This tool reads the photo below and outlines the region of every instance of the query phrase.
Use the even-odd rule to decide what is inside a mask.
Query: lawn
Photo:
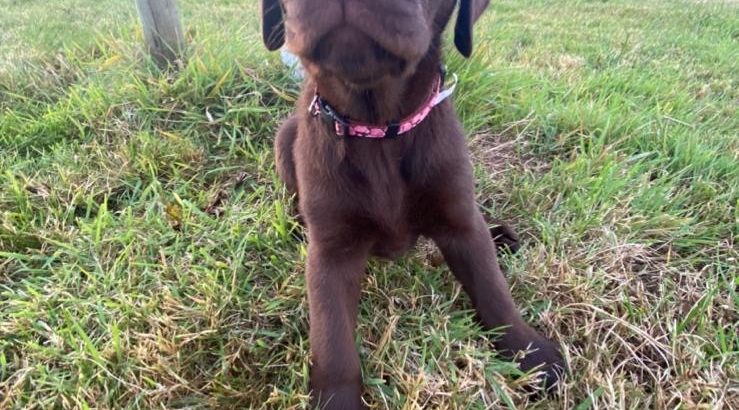
[[[557,394],[542,401],[527,395],[515,366],[497,357],[491,342],[495,335],[481,331],[472,318],[470,303],[428,243],[396,263],[372,262],[364,285],[358,332],[368,404],[377,409],[577,408],[582,409],[739,408],[738,246],[739,222],[739,6],[735,1],[631,0],[495,0],[478,29],[476,55],[466,62],[449,50],[449,67],[461,77],[455,100],[466,127],[476,167],[480,205],[490,214],[513,223],[525,241],[521,252],[501,258],[515,298],[529,320],[562,345],[571,371]],[[145,57],[133,0],[0,0],[0,409],[111,408],[302,408],[307,407],[309,352],[303,271],[306,246],[290,213],[291,201],[273,171],[272,140],[277,126],[289,111],[299,89],[275,55],[264,51],[258,36],[257,1],[180,1],[190,44],[188,61],[177,74],[160,74]]]

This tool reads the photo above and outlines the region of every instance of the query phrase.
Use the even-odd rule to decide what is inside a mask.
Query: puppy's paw
[[[507,251],[514,255],[520,248],[520,241],[518,236],[514,230],[509,226],[505,224],[501,224],[490,229],[490,233],[495,243],[497,249]]]
[[[520,369],[526,373],[532,370],[542,372],[541,381],[541,385],[546,393],[550,393],[554,391],[557,385],[561,382],[564,377],[566,369],[566,365],[559,348],[556,344],[542,337],[540,337],[530,345],[523,357],[518,361],[520,365]]]

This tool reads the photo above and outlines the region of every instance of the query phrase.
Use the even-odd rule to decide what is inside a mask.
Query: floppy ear
[[[269,51],[273,51],[278,49],[284,45],[285,41],[285,33],[283,12],[280,0],[261,0],[262,14],[262,34],[264,43]]]
[[[489,4],[489,0],[460,0],[458,15],[455,30],[455,46],[462,55],[466,57],[470,57],[473,47],[473,28],[474,24],[482,14]]]

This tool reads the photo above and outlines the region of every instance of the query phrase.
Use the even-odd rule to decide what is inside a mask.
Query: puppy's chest
[[[354,191],[355,204],[360,213],[372,220],[377,226],[379,231],[389,236],[396,236],[404,237],[407,231],[412,230],[411,226],[412,202],[416,195],[415,180],[417,171],[412,168],[413,160],[412,153],[402,144],[375,142],[375,144],[360,144],[356,146],[347,146],[346,159],[346,177],[344,181],[351,185],[350,189]]]
[[[357,187],[356,197],[358,200],[356,206],[360,215],[371,223],[369,232],[374,238],[374,244],[372,250],[374,256],[389,259],[397,258],[408,250],[415,242],[417,235],[410,219],[412,191],[410,187],[409,175],[403,173],[403,158],[391,156],[385,156],[362,162],[364,183]]]

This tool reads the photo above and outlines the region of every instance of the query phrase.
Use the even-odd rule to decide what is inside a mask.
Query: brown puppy
[[[298,194],[300,211],[307,227],[308,243],[307,278],[310,315],[310,338],[312,358],[311,380],[314,402],[333,409],[362,409],[360,365],[354,335],[360,286],[369,256],[394,258],[411,248],[420,234],[435,240],[452,271],[470,297],[485,328],[506,328],[496,347],[509,358],[531,348],[534,352],[517,359],[525,371],[541,365],[548,388],[560,379],[563,362],[557,346],[525,324],[512,299],[496,259],[496,249],[482,215],[475,202],[473,172],[462,128],[449,101],[440,102],[416,127],[394,138],[372,138],[338,135],[349,131],[336,125],[335,117],[370,124],[390,124],[414,114],[429,101],[439,81],[441,34],[452,15],[458,0],[262,0],[263,34],[268,49],[276,50],[286,42],[289,49],[300,57],[308,75],[296,112],[280,127],[275,148],[278,171],[290,191]],[[461,0],[455,31],[455,45],[467,57],[472,52],[472,26],[488,5],[488,0]],[[331,119],[324,108],[310,114],[317,94],[340,114]]]

